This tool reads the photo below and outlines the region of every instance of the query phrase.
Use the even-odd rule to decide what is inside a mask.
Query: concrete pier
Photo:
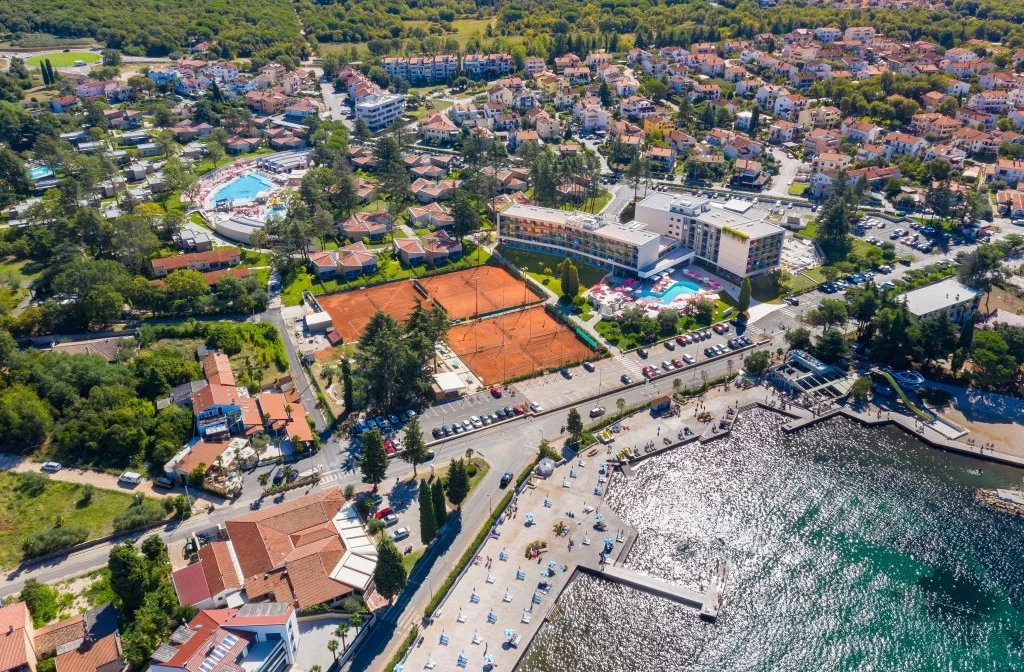
[[[652,576],[641,574],[623,567],[610,564],[602,565],[584,562],[578,565],[579,570],[591,575],[691,607],[699,609],[701,618],[712,621],[717,619],[721,604],[724,576],[724,572],[718,568],[712,576],[709,588],[704,592],[669,582]]]

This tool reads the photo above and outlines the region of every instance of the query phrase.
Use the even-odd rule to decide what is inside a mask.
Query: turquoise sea
[[[764,410],[742,415],[729,439],[671,452],[638,465],[634,479],[613,485],[606,500],[641,532],[625,564],[635,569],[695,587],[704,586],[716,557],[730,564],[723,614],[716,626],[700,622],[694,610],[594,578],[577,577],[560,598],[558,618],[543,629],[518,667],[521,672],[711,670],[897,670],[1024,670],[1024,520],[993,512],[974,500],[977,487],[1021,487],[1024,472],[928,448],[895,429],[868,429],[840,419],[789,436],[781,431],[782,419]]]

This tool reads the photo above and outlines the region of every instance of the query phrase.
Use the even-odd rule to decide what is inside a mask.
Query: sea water
[[[716,625],[700,622],[695,610],[595,578],[577,577],[560,599],[559,617],[541,631],[517,669],[524,672],[707,670],[776,670],[816,672],[822,670],[1024,670],[1024,520],[992,511],[975,500],[977,487],[1021,487],[1022,471],[932,449],[895,429],[871,429],[838,419],[788,435],[781,430],[782,418],[763,410],[742,414],[729,438],[672,451],[637,465],[633,479],[615,481],[606,501],[640,531],[625,564],[630,568],[693,587],[705,587],[716,558],[726,559],[730,567],[722,616]]]

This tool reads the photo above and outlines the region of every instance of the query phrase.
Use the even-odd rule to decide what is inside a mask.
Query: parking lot
[[[420,418],[420,423],[426,442],[438,439],[434,434],[434,430],[458,424],[463,424],[474,416],[481,418],[480,427],[484,426],[483,416],[491,416],[491,424],[493,424],[493,414],[512,406],[528,407],[529,401],[526,396],[513,387],[498,387],[502,397],[495,397],[489,390],[465,396],[455,400],[439,403],[424,410]]]

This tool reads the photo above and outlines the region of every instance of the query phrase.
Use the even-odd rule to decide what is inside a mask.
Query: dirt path
[[[132,487],[120,484],[117,477],[107,473],[66,467],[57,472],[47,474],[51,479],[85,485],[92,485],[99,488],[136,493],[156,498],[162,498],[168,495],[166,491],[154,489],[152,481],[147,481]],[[21,456],[0,454],[0,469],[24,473],[32,472],[41,473],[41,464]]]

